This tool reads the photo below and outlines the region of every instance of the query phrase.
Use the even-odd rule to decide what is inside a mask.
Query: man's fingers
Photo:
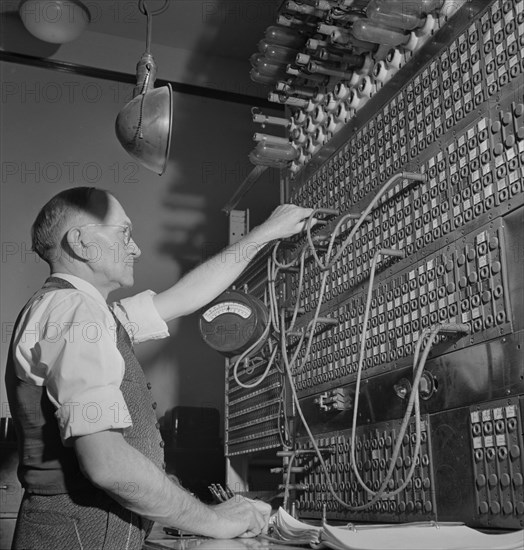
[[[286,238],[305,230],[307,226],[308,220],[314,212],[313,208],[299,206],[291,204],[285,204],[277,207],[266,221],[265,227],[270,230],[270,240],[281,238]],[[314,218],[309,221],[311,228],[317,223]]]
[[[268,504],[258,500],[254,500],[248,499],[250,503],[253,507],[253,513],[254,525],[249,526],[251,527],[246,531],[246,536],[257,536],[263,532],[266,532],[271,512],[271,506]]]
[[[308,225],[308,223],[310,228],[314,227],[317,223],[317,218],[312,218],[309,222],[309,217],[306,217],[306,218],[302,220],[302,225],[303,223],[301,230],[304,231],[307,229]]]
[[[239,538],[253,538],[257,536],[261,533],[254,533],[253,531],[249,530],[244,533],[240,535],[239,534]]]
[[[262,516],[263,517],[265,522],[269,521],[269,518],[271,514],[271,506],[267,503],[260,500],[250,500],[251,503]]]

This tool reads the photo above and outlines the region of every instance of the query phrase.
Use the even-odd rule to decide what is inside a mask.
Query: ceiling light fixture
[[[50,43],[61,44],[73,41],[80,36],[91,20],[90,13],[86,6],[79,0],[23,0],[19,7],[19,15],[25,27],[32,35],[41,40]]]
[[[160,175],[164,173],[169,153],[171,137],[173,104],[172,91],[170,84],[154,89],[157,67],[151,54],[152,16],[165,10],[169,0],[165,0],[164,6],[155,12],[149,12],[144,0],[138,0],[139,9],[147,18],[146,50],[137,64],[137,83],[134,89],[133,99],[123,107],[117,117],[115,126],[117,137],[124,148],[132,157],[145,167]]]

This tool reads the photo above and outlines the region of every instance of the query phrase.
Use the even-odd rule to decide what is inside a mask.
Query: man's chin
[[[126,277],[122,279],[121,283],[121,287],[124,288],[128,288],[134,285],[134,275],[132,274],[130,274],[126,276]]]

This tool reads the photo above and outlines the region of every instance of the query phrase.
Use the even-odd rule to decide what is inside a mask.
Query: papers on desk
[[[324,526],[322,534],[322,541],[330,548],[338,550],[356,549],[361,550],[482,550],[522,550],[524,546],[524,531],[520,531],[502,534],[486,534],[462,525],[433,524],[429,523],[424,525],[408,524],[360,529],[350,530],[336,527]]]
[[[283,508],[279,508],[278,512],[272,517],[272,524],[271,536],[281,541],[292,542],[295,544],[307,544],[314,545],[318,544],[320,535],[322,528],[317,526],[313,526],[297,520],[287,513]]]
[[[273,520],[273,537],[296,544],[309,544],[314,548],[330,548],[337,550],[522,550],[524,546],[524,530],[501,534],[486,534],[460,524],[427,522],[422,523],[375,525],[357,525],[345,527],[336,527],[325,524],[321,527],[309,525],[294,518],[280,508]]]

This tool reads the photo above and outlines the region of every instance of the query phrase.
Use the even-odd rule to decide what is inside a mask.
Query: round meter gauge
[[[259,339],[267,325],[268,319],[267,307],[258,298],[236,290],[228,290],[223,293],[207,306],[202,312],[199,319],[199,328],[204,341],[211,347],[229,358],[240,354],[251,346]],[[256,351],[262,346],[263,342],[257,347]]]

